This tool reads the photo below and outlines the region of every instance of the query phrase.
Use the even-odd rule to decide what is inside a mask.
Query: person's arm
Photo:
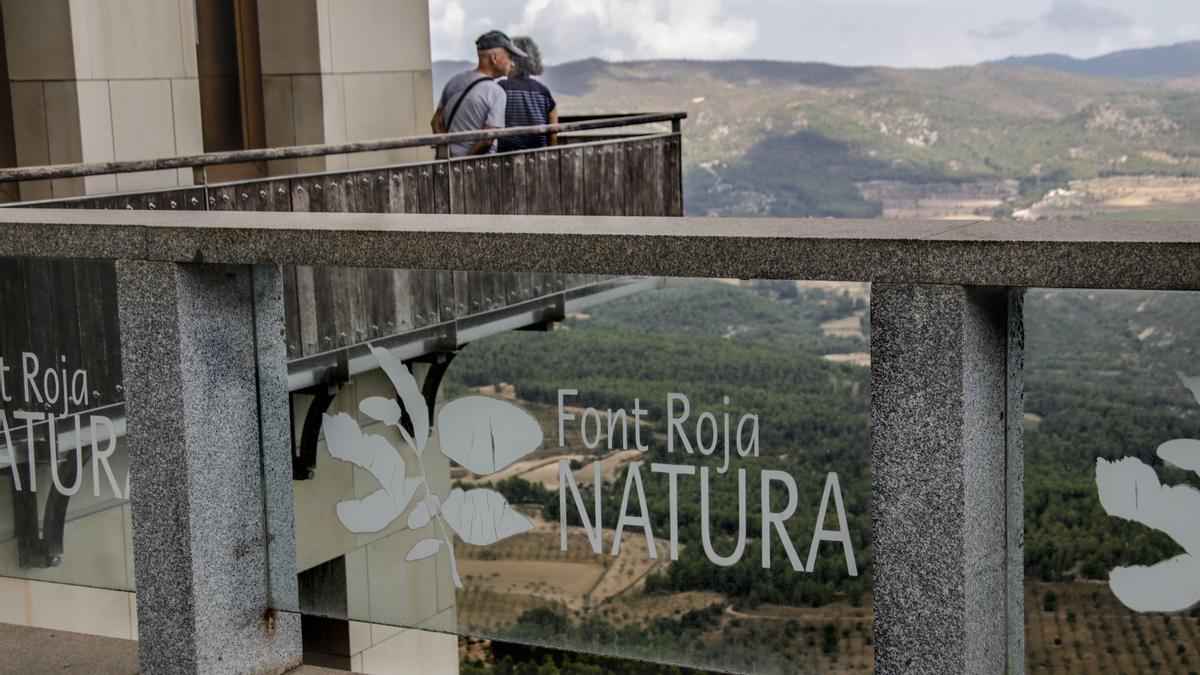
[[[556,106],[550,110],[548,114],[548,124],[558,124],[558,114]],[[550,146],[557,145],[558,133],[550,133],[548,142]]]
[[[448,84],[443,90],[440,97],[434,114],[430,122],[433,133],[439,134],[446,133],[445,121],[444,117],[448,96]]]
[[[494,141],[493,139],[481,139],[468,151],[467,155],[478,155],[488,153]],[[488,129],[497,128],[489,123],[485,123],[483,129]]]

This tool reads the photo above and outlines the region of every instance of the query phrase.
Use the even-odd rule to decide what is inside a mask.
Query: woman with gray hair
[[[510,127],[555,124],[558,120],[556,104],[548,88],[534,77],[543,73],[540,50],[534,41],[528,36],[514,37],[513,42],[526,56],[513,58],[513,70],[509,78],[497,82],[507,93],[505,126]],[[526,136],[509,137],[498,139],[498,151],[503,152],[543,147],[557,144],[557,134],[539,134]]]

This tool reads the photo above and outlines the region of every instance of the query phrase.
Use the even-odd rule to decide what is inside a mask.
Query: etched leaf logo
[[[325,415],[323,425],[327,446],[332,457],[355,464],[368,471],[383,487],[364,498],[339,502],[336,508],[340,520],[347,529],[356,533],[376,532],[385,528],[405,509],[424,478],[405,478],[406,465],[399,453],[386,439],[377,435],[364,435],[355,419],[344,412],[333,416]]]
[[[500,493],[490,489],[454,490],[444,499],[431,491],[423,458],[430,438],[430,416],[428,406],[408,368],[388,350],[368,345],[396,391],[397,398],[369,397],[358,405],[363,414],[397,430],[416,462],[417,474],[410,477],[403,453],[382,436],[363,433],[356,419],[345,413],[324,416],[322,429],[331,456],[365,469],[382,487],[364,498],[340,501],[335,508],[344,527],[355,533],[376,533],[394,524],[407,510],[406,529],[420,530],[434,523],[439,535],[422,538],[406,552],[406,561],[421,560],[437,554],[443,546],[449,551],[451,576],[456,586],[462,588],[449,532],[453,531],[467,544],[484,546],[533,529],[533,523],[511,507]],[[469,396],[446,403],[437,417],[441,453],[478,475],[490,475],[535,451],[543,441],[542,429],[531,415],[512,403],[481,396]],[[411,424],[412,434],[402,422],[406,412]],[[414,500],[423,487],[425,495]]]
[[[1184,549],[1185,553],[1150,566],[1115,567],[1110,573],[1110,587],[1123,604],[1136,611],[1181,611],[1200,601],[1200,524],[1196,517],[1200,512],[1200,491],[1185,485],[1170,486],[1161,484],[1154,469],[1136,458],[1128,457],[1113,462],[1097,459],[1096,478],[1101,505],[1109,515],[1140,523],[1169,535]],[[1174,439],[1160,445],[1155,452],[1167,464],[1200,474],[1200,439]],[[1200,377],[1189,377],[1179,374],[1180,379],[1200,404]]]
[[[439,414],[438,423],[442,452],[468,470],[478,475],[486,475],[500,470],[527,455],[540,446],[543,440],[542,430],[534,418],[518,407],[505,401],[481,396],[468,396],[447,403]]]
[[[490,545],[510,536],[528,531],[533,528],[533,523],[510,507],[502,495],[490,489],[474,489],[467,492],[456,487],[442,505],[442,510],[448,524],[465,542],[476,545]]]

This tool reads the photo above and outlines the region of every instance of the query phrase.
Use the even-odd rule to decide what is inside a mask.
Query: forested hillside
[[[1042,200],[1051,190],[1070,188],[1070,181],[1115,176],[1200,177],[1200,88],[1182,81],[1136,80],[1005,65],[983,65],[933,69],[834,66],[829,64],[749,61],[648,61],[611,63],[593,59],[548,67],[544,80],[554,92],[562,115],[611,112],[684,111],[685,210],[694,215],[869,217],[906,214],[911,207],[922,217],[1007,216]],[[1200,189],[1189,183],[1188,192],[1172,202],[1122,185],[1121,203],[1097,204],[1091,211],[1130,211],[1162,218],[1194,217],[1200,204]],[[467,64],[435,63],[435,83]],[[1170,57],[1155,51],[1159,66]]]
[[[752,290],[711,281],[700,281],[606,305],[585,319],[568,320],[565,330],[535,335],[511,333],[473,346],[455,362],[454,377],[465,385],[480,386],[502,381],[515,384],[519,398],[555,406],[558,388],[579,387],[579,404],[604,409],[630,408],[636,398],[651,410],[652,432],[666,437],[665,393],[686,393],[694,410],[726,410],[734,421],[747,412],[761,415],[761,456],[734,460],[755,480],[761,467],[791,471],[804,493],[796,522],[812,524],[827,471],[838,472],[856,548],[866,571],[855,579],[846,579],[845,566],[836,556],[825,556],[815,574],[761,574],[761,552],[754,527],[750,528],[751,543],[738,566],[714,569],[699,546],[686,547],[680,561],[669,566],[666,578],[652,578],[647,590],[712,590],[749,602],[824,604],[837,592],[859,598],[870,589],[869,371],[820,359],[821,350],[836,345],[861,349],[853,340],[821,338],[817,320],[791,309],[790,303],[766,298]],[[739,525],[737,494],[729,474],[713,505],[712,527],[719,532],[716,548],[730,549]],[[699,483],[680,481],[680,541],[700,541]],[[655,532],[668,531],[667,476],[643,473]],[[676,462],[662,442],[653,444],[643,462]],[[606,513],[619,513],[622,479],[606,492]],[[559,520],[557,494],[546,500],[546,517]],[[782,548],[773,549],[777,569],[789,569]],[[702,463],[717,467],[723,459],[716,455]]]
[[[737,461],[753,473],[760,467],[783,468],[795,476],[802,492],[796,522],[807,523],[815,519],[816,495],[826,471],[839,473],[861,576],[849,578],[837,555],[823,554],[813,574],[763,573],[757,530],[751,525],[746,556],[731,568],[713,567],[699,547],[699,492],[695,482],[680,481],[680,541],[689,542],[679,560],[647,578],[641,592],[650,597],[693,592],[717,592],[735,607],[854,605],[869,603],[871,586],[869,370],[825,360],[823,355],[867,349],[859,338],[826,336],[820,324],[861,311],[864,302],[844,292],[798,288],[790,282],[769,281],[738,284],[692,281],[618,301],[570,318],[561,329],[547,333],[506,335],[469,346],[450,369],[457,387],[513,383],[517,397],[553,407],[559,387],[579,387],[578,405],[601,409],[627,407],[636,398],[657,411],[649,430],[660,438],[665,431],[660,402],[665,391],[687,392],[696,408],[720,408],[721,396],[731,397],[730,413],[762,412],[762,458]],[[1172,438],[1200,438],[1200,408],[1177,379],[1176,371],[1200,372],[1194,328],[1200,324],[1200,299],[1195,294],[1032,290],[1027,299],[1026,420],[1026,575],[1030,582],[1104,581],[1114,565],[1150,564],[1181,552],[1172,540],[1146,527],[1106,516],[1100,507],[1095,488],[1095,459],[1135,456],[1158,468],[1155,447]],[[714,618],[700,613],[632,635],[627,624],[543,614],[527,622],[556,621],[564,644],[623,635],[622,649],[663,650],[661,641],[689,641],[708,660],[743,653],[737,645],[710,646]],[[712,522],[717,550],[731,549],[739,527],[736,493],[731,487],[714,498]],[[548,521],[558,522],[559,495],[511,479],[502,487],[516,503],[536,503]],[[653,529],[660,537],[669,528],[665,476],[643,472]],[[623,472],[604,488],[604,513],[619,513]],[[1159,468],[1164,482],[1200,484],[1193,473]],[[661,442],[654,444],[644,462],[671,461]],[[777,546],[772,550],[773,568],[786,570],[787,560]],[[802,556],[811,533],[791,532]],[[765,671],[784,667],[759,653]],[[578,525],[578,513],[571,507],[567,520]],[[513,636],[533,625],[512,625]]]
[[[763,430],[763,447],[778,450],[797,471],[836,470],[859,479],[843,481],[851,504],[869,505],[868,389],[868,370],[821,360],[821,354],[866,348],[855,339],[824,336],[818,323],[852,311],[862,303],[818,292],[779,295],[780,281],[748,286],[701,282],[637,296],[599,309],[587,318],[568,321],[565,330],[540,335],[514,334],[472,346],[451,369],[457,379],[469,385],[516,382],[520,396],[550,405],[563,383],[581,383],[580,400],[599,408],[627,406],[634,399],[658,402],[666,391],[688,391],[698,406],[716,404],[724,393],[736,402],[730,412],[771,411]],[[1137,456],[1153,464],[1157,445],[1174,437],[1200,437],[1200,410],[1175,374],[1200,370],[1200,345],[1193,330],[1200,322],[1200,297],[1184,293],[1030,291],[1027,309],[1026,431],[1028,528],[1026,549],[1030,575],[1047,581],[1075,575],[1103,580],[1113,564],[1156,561],[1174,546],[1148,529],[1106,517],[1099,508],[1093,474],[1096,457]],[[1165,470],[1164,479],[1189,480],[1185,472]],[[656,431],[666,430],[659,415]]]
[[[1151,80],[1200,77],[1200,41],[1195,40],[1164,46],[1123,50],[1091,58],[1081,59],[1054,53],[1029,56],[1017,56],[991,62],[991,65],[1040,68],[1084,75]]]

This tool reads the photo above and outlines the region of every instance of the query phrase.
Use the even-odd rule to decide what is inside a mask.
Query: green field
[[[1096,214],[1094,218],[1098,220],[1135,222],[1141,221],[1178,222],[1191,222],[1200,223],[1200,206],[1187,208],[1173,208],[1134,210]]]

